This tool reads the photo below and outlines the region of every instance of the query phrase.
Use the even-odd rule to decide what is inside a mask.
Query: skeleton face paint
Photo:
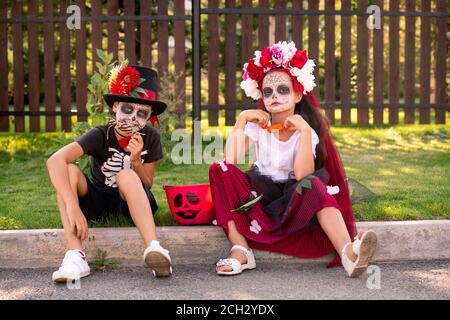
[[[286,73],[274,71],[269,74],[264,78],[263,83],[263,87],[262,91],[263,97],[263,101],[266,108],[270,113],[277,113],[286,111],[295,108],[296,101],[291,78]]]
[[[121,130],[129,133],[133,133],[138,131],[144,127],[151,113],[151,107],[130,103],[124,102],[120,102],[117,107],[116,116],[116,126]]]

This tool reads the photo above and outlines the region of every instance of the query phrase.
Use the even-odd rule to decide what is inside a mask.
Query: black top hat
[[[122,94],[105,94],[104,99],[111,109],[116,101],[121,102],[128,102],[141,104],[148,105],[152,107],[152,116],[160,114],[166,110],[167,106],[164,102],[157,100],[157,94],[160,88],[159,83],[158,76],[156,71],[150,68],[136,65],[128,65],[134,68],[140,73],[140,78],[145,80],[140,83],[140,87],[145,90],[146,94],[142,94],[138,97]]]

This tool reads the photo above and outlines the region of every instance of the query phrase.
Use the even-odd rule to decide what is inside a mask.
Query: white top
[[[297,153],[301,134],[297,131],[286,141],[281,141],[277,138],[277,134],[273,132],[271,133],[264,129],[256,123],[248,122],[245,127],[244,132],[255,144],[256,161],[255,162],[262,174],[270,176],[273,180],[278,181],[288,179],[289,175],[294,169],[294,161]],[[319,142],[319,138],[314,129],[311,129],[312,152],[315,159],[316,157],[316,147]]]

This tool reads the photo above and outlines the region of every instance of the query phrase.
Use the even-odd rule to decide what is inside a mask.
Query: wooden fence
[[[404,111],[404,123],[446,123],[446,113],[450,108],[448,97],[447,73],[448,55],[447,24],[449,15],[446,0],[425,1],[415,0],[369,1],[381,9],[381,28],[370,30],[367,25],[369,0],[286,1],[256,0],[163,1],[159,0],[94,0],[88,1],[10,0],[0,2],[0,131],[40,131],[71,130],[71,117],[75,115],[79,121],[86,121],[88,114],[86,108],[88,79],[94,70],[97,59],[95,51],[100,48],[112,52],[115,57],[126,56],[131,63],[140,63],[157,69],[160,75],[176,74],[175,92],[184,93],[175,108],[179,113],[190,112],[193,119],[200,119],[207,109],[208,125],[218,125],[220,117],[224,115],[227,126],[234,123],[237,110],[255,107],[254,103],[244,96],[239,86],[242,64],[250,58],[255,50],[279,40],[293,40],[299,48],[307,48],[309,55],[317,63],[316,77],[319,81],[316,91],[331,123],[352,124],[351,109],[357,109],[357,125],[399,124],[399,114]],[[71,31],[66,25],[68,5],[77,5],[81,12],[81,28]],[[45,117],[45,128],[41,128],[40,117]]]

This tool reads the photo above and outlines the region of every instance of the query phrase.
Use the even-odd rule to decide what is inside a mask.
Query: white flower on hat
[[[110,83],[115,80],[117,76],[122,68],[122,66],[120,65],[115,65],[111,70],[109,75],[108,82]]]

